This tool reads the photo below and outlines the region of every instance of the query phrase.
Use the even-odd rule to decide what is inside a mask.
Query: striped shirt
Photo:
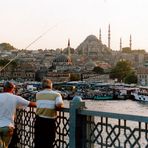
[[[43,90],[37,93],[36,96],[37,109],[36,114],[41,117],[48,118],[56,118],[57,115],[56,110],[56,105],[61,104],[63,104],[63,102],[61,94],[57,92],[50,89],[47,89]]]

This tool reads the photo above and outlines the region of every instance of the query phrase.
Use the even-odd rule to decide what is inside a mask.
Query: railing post
[[[83,109],[81,108],[85,107],[85,102],[82,101],[81,97],[77,96],[76,95],[70,103],[70,125],[69,123],[70,130],[70,134],[69,138],[70,136],[69,144],[70,148],[81,148],[82,146],[81,140],[81,136],[82,132],[80,132],[81,128],[80,122],[80,118],[78,118],[77,111],[79,109]]]

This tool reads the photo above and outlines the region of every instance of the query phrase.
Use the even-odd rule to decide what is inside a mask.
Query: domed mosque
[[[103,56],[103,54],[108,53],[110,52],[110,48],[109,50],[107,46],[102,44],[102,42],[94,35],[89,35],[77,48],[76,50],[78,54],[92,56]]]
[[[68,43],[68,55],[62,53],[59,55],[54,58],[56,59],[53,59],[53,63],[52,64],[54,68],[55,66],[56,71],[63,71],[63,72],[68,70],[71,69],[72,63],[71,57],[70,54],[70,46]]]
[[[68,65],[72,63],[71,60],[72,59],[68,56],[64,54],[61,54],[56,57],[55,58],[54,60],[53,58],[53,64],[58,65]]]

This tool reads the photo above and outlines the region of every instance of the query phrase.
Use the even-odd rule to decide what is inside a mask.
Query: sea
[[[85,106],[86,106],[88,110],[104,112],[115,113],[132,115],[143,116],[148,117],[148,102],[143,102],[131,100],[130,99],[128,100],[100,100],[82,100],[85,102]],[[132,131],[134,132],[130,139],[126,144],[126,147],[124,144],[125,139],[126,141],[126,136],[130,136],[129,135],[133,129],[137,129],[138,127],[138,123],[130,121],[125,123],[131,128],[127,128],[126,131],[126,135],[124,130],[123,126],[121,131],[120,129],[120,133],[121,137],[118,140],[120,139],[120,148],[129,148],[133,146],[130,146],[135,142],[134,135],[135,137],[137,136],[138,138],[138,131]],[[141,136],[141,139],[139,139],[138,143],[136,143],[133,147],[134,148],[143,148],[148,146],[147,135],[146,137],[145,132],[142,132],[140,136]],[[117,121],[115,120],[110,120],[110,123],[113,125],[118,125]],[[100,133],[104,136],[102,137],[107,137],[108,135],[107,136],[106,129],[104,132],[104,130]],[[65,107],[69,107],[70,101],[64,101],[65,105]],[[99,144],[99,147],[96,141],[93,148],[99,148],[100,146]],[[142,124],[142,128],[145,129],[145,126],[146,125]],[[119,146],[117,141],[116,139],[117,144],[116,142],[117,145],[112,147],[117,147]],[[113,132],[111,138],[115,138]],[[95,130],[97,136],[99,128],[98,130]],[[112,142],[110,141],[108,140],[108,142]],[[95,122],[97,120],[96,118]],[[108,128],[109,130],[110,128],[110,127]]]
[[[86,106],[88,110],[92,110],[106,112],[116,113],[125,114],[135,115],[142,116],[147,116],[148,118],[148,102],[143,102],[131,100],[130,99],[128,100],[81,100],[85,102],[85,106]],[[69,107],[70,103],[70,101],[64,100],[65,107]]]

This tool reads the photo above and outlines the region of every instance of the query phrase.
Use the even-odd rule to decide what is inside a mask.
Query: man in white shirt
[[[8,148],[8,146],[11,140],[15,126],[14,125],[14,119],[16,111],[17,106],[22,107],[28,107],[26,106],[35,107],[36,105],[36,103],[35,102],[31,102],[26,100],[20,96],[13,94],[15,90],[15,85],[13,83],[9,82],[5,82],[4,85],[4,92],[2,93],[0,93],[0,148]]]

